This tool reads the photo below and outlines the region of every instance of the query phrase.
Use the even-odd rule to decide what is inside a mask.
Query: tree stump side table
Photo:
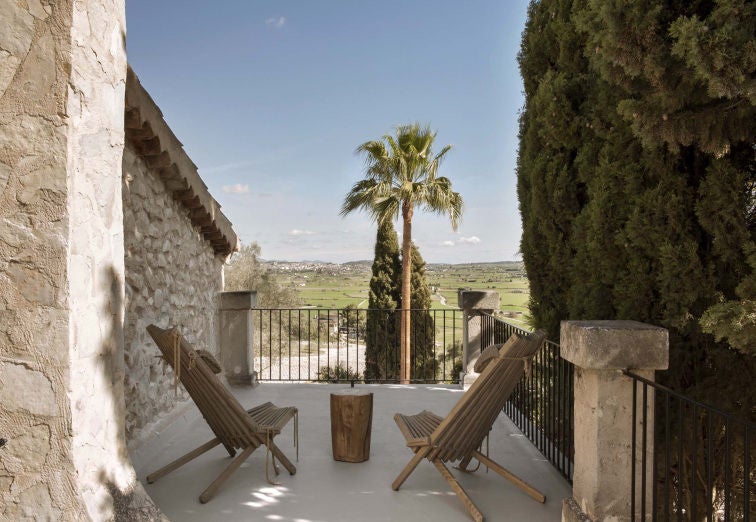
[[[355,463],[369,460],[372,419],[373,393],[362,390],[348,389],[330,394],[330,406],[331,428],[333,458],[338,461],[351,462]]]

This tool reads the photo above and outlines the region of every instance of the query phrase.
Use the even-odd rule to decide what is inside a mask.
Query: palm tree
[[[452,146],[446,145],[435,157],[431,149],[436,133],[415,123],[396,127],[396,136],[384,135],[382,139],[365,142],[356,149],[356,153],[366,157],[365,178],[357,182],[346,196],[341,211],[343,216],[359,208],[367,211],[373,219],[379,223],[401,217],[403,224],[402,247],[402,270],[400,344],[400,381],[407,384],[410,379],[410,320],[412,220],[415,207],[435,213],[449,215],[452,227],[455,231],[462,211],[463,203],[461,196],[452,190],[452,183],[447,177],[437,177],[438,165]]]

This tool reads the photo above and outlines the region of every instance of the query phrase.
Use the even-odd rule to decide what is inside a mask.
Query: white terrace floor
[[[229,462],[228,454],[219,446],[145,488],[157,504],[172,521],[225,521],[248,520],[298,522],[346,521],[471,521],[462,504],[435,468],[427,461],[422,462],[397,493],[389,485],[410,459],[411,454],[393,420],[395,412],[414,414],[426,408],[444,416],[463,393],[456,386],[412,385],[357,385],[374,393],[374,404],[370,460],[363,463],[334,462],[331,452],[329,394],[347,385],[265,383],[256,388],[232,388],[233,392],[246,408],[268,400],[277,405],[295,405],[300,411],[300,449],[296,476],[290,476],[283,468],[276,487],[265,482],[265,448],[259,448],[206,505],[200,504],[197,497]],[[483,467],[476,473],[468,474],[452,470],[488,521],[560,521],[562,499],[571,495],[571,487],[502,413],[494,426],[490,443],[491,457],[543,492],[547,498],[545,505],[538,503],[493,471],[486,473]],[[187,408],[170,424],[159,430],[131,452],[139,478],[210,439],[212,434],[193,405]],[[293,461],[292,422],[275,441]]]

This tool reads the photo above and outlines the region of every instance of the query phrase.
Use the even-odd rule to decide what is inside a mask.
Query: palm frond
[[[419,205],[426,210],[439,214],[448,214],[455,231],[462,211],[463,205],[461,196],[452,190],[450,181],[444,177],[437,177],[438,166],[450,149],[450,145],[445,145],[437,155],[433,155],[432,146],[437,134],[428,126],[423,127],[417,122],[411,124],[396,126],[394,135],[386,134],[379,140],[368,141],[357,147],[355,153],[365,157],[365,178],[355,184],[345,198],[341,211],[342,216],[358,209],[365,210],[375,220],[379,222],[399,217],[403,204]]]

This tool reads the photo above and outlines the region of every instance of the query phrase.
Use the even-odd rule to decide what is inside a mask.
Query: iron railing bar
[[[647,434],[648,428],[647,420],[648,398],[648,385],[644,384],[643,386],[642,403],[643,408],[642,415],[642,433],[641,476],[641,502],[640,506],[641,512],[641,520],[645,522],[646,518],[646,493],[647,483],[646,479],[647,465]]]
[[[446,364],[447,360],[446,343],[446,310],[444,310],[443,316],[443,320],[442,341],[443,345],[442,349],[444,354],[443,361],[443,370],[442,370],[444,378],[448,375],[450,375],[452,382],[454,376],[447,373]],[[454,366],[452,358],[452,372]],[[454,347],[452,347],[452,351],[454,351]],[[454,357],[454,354],[451,355]]]
[[[272,339],[273,335],[269,335],[269,371],[270,379],[273,380],[272,369],[273,354]],[[271,309],[269,312],[269,324],[271,328],[273,323],[272,318],[273,311]]]
[[[637,418],[637,390],[638,382],[633,380],[632,400],[631,433],[631,487],[630,510],[630,518],[631,522],[635,522],[635,518],[636,476],[636,445],[637,436],[636,432]]]
[[[751,482],[750,471],[750,435],[749,433],[750,429],[749,425],[746,425],[744,431],[744,462],[743,471],[744,493],[744,499],[743,503],[744,509],[744,522],[749,522],[751,510],[750,501],[750,486]]]
[[[678,437],[678,461],[677,500],[676,509],[678,518],[678,522],[682,522],[683,508],[684,501],[683,494],[684,493],[681,488],[684,478],[684,465],[683,460],[684,436],[683,421],[684,423],[683,408],[683,400],[678,396],[678,426],[679,430]]]
[[[670,517],[669,509],[670,505],[670,487],[671,479],[669,469],[670,471],[670,452],[671,436],[670,432],[671,428],[671,414],[670,410],[671,406],[669,394],[665,394],[665,451],[664,455],[665,459],[664,472],[664,486],[665,490],[664,499],[664,511],[665,515],[664,520],[668,521]]]
[[[624,369],[620,372],[627,376],[640,381],[649,385],[657,390],[661,390],[674,396],[692,405],[709,410],[723,417],[729,418],[733,421],[750,427],[750,429],[756,428],[756,423],[719,409],[706,403],[698,401],[673,390],[663,385],[645,378],[633,373],[629,369]]]
[[[694,403],[693,408],[693,412],[691,418],[693,424],[691,432],[692,438],[691,467],[691,487],[690,491],[691,499],[691,520],[696,521],[696,480],[698,441],[696,434],[698,430],[697,413],[697,407]]]
[[[731,472],[731,454],[730,447],[731,443],[730,436],[731,428],[729,419],[725,419],[725,490],[724,513],[725,520],[729,520],[730,508],[730,494]]]
[[[301,363],[302,339],[301,324],[302,326],[301,315],[301,309],[297,309],[297,320],[298,318],[297,327],[298,351],[298,359],[297,370],[298,380],[301,380]]]
[[[652,522],[655,521],[658,503],[658,497],[657,493],[658,489],[658,466],[660,458],[659,452],[657,450],[656,443],[659,439],[658,433],[660,429],[658,423],[654,422],[653,432],[651,433],[653,445],[651,468],[651,498],[650,513]],[[651,403],[654,405],[653,418],[656,422],[659,404],[658,396],[654,391]]]
[[[307,356],[308,366],[307,374],[308,380],[312,378],[311,368],[312,356],[312,338],[311,331],[312,321],[311,310],[308,309],[307,320],[308,357]]]
[[[347,373],[349,368],[349,343],[350,327],[349,316],[349,312],[347,309],[346,314],[346,367]],[[339,336],[340,338],[340,331]],[[338,361],[337,364],[338,367]]]
[[[553,406],[555,395],[553,394],[548,394],[547,403],[546,429],[548,438],[551,442],[548,447],[548,461],[553,462],[555,455],[555,439],[553,431],[554,422],[554,410]],[[547,357],[546,378],[549,388],[552,389],[554,382],[554,369],[552,365],[553,358],[551,353],[544,344],[541,349],[545,352]]]
[[[711,494],[713,490],[712,463],[712,432],[713,430],[710,412],[706,412],[706,459],[707,481],[707,485],[706,492],[707,498],[711,498]],[[706,513],[707,522],[712,522],[713,510],[712,502],[707,502],[707,515]]]
[[[259,364],[261,378],[263,375],[263,366],[262,362],[263,352],[263,338],[262,340],[263,325],[262,310],[259,310],[258,316],[260,317],[259,322],[260,326],[259,331]]]

